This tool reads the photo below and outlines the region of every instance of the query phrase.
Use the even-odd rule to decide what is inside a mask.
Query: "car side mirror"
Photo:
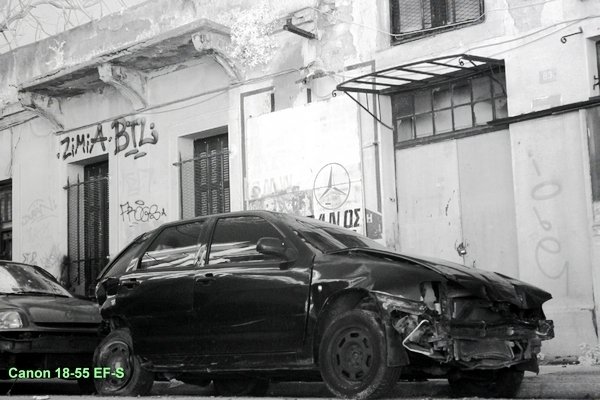
[[[258,242],[256,248],[257,252],[267,255],[273,255],[278,256],[282,258],[287,259],[285,246],[282,240],[276,238],[270,237],[262,237]]]
[[[257,252],[268,255],[274,255],[279,257],[283,259],[284,261],[280,266],[281,269],[287,269],[291,263],[293,263],[298,258],[298,253],[295,249],[290,247],[286,247],[285,243],[280,239],[275,238],[271,237],[262,237],[258,242],[256,248]]]

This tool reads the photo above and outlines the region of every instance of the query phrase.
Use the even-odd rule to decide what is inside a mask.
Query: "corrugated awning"
[[[408,90],[417,90],[424,87],[443,83],[477,74],[483,71],[489,71],[492,67],[504,67],[504,61],[496,59],[463,54],[432,58],[409,63],[381,70],[350,79],[338,85],[335,90],[346,92],[381,94],[387,95]]]

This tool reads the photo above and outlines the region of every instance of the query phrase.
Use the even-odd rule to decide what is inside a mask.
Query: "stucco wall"
[[[586,143],[586,126],[581,124],[578,112],[510,125],[514,174],[515,202],[517,221],[517,234],[519,246],[519,274],[522,279],[540,286],[552,293],[554,298],[546,306],[547,314],[556,320],[557,339],[548,343],[548,351],[577,353],[579,343],[593,343],[597,340],[593,325],[593,291],[591,275],[591,224],[586,187],[590,185],[588,174],[584,174],[587,148]]]

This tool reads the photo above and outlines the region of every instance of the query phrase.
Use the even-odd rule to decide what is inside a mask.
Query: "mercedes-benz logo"
[[[349,172],[339,163],[329,163],[320,169],[315,178],[313,190],[316,200],[321,207],[332,210],[341,207],[349,197],[351,184]]]

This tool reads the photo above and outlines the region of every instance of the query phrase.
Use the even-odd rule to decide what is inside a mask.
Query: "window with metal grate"
[[[68,289],[78,294],[86,296],[92,296],[96,277],[108,261],[109,249],[109,198],[108,175],[108,160],[99,163],[91,164],[84,167],[84,178],[82,182],[78,175],[76,183],[68,182],[66,187],[68,204],[68,254],[69,258],[68,279]]]
[[[428,138],[438,136],[448,137],[488,128],[487,122],[507,117],[507,97],[504,70],[495,72],[491,71],[467,78],[457,78],[447,83],[435,85],[419,90],[403,92],[392,96],[392,106],[394,122],[394,134],[396,144],[403,147],[422,143]]]
[[[483,0],[391,0],[390,4],[391,16],[391,25],[392,33],[395,34],[393,42],[400,42],[419,37],[429,33],[435,33],[441,30],[459,26],[465,24],[474,23],[483,21],[484,11]]]
[[[12,260],[12,185],[11,180],[0,182],[0,259],[8,260]]]
[[[228,133],[222,134],[194,140],[194,157],[174,164],[180,168],[180,184],[181,214],[182,218],[188,218],[226,212],[230,211],[229,153],[228,145]]]

